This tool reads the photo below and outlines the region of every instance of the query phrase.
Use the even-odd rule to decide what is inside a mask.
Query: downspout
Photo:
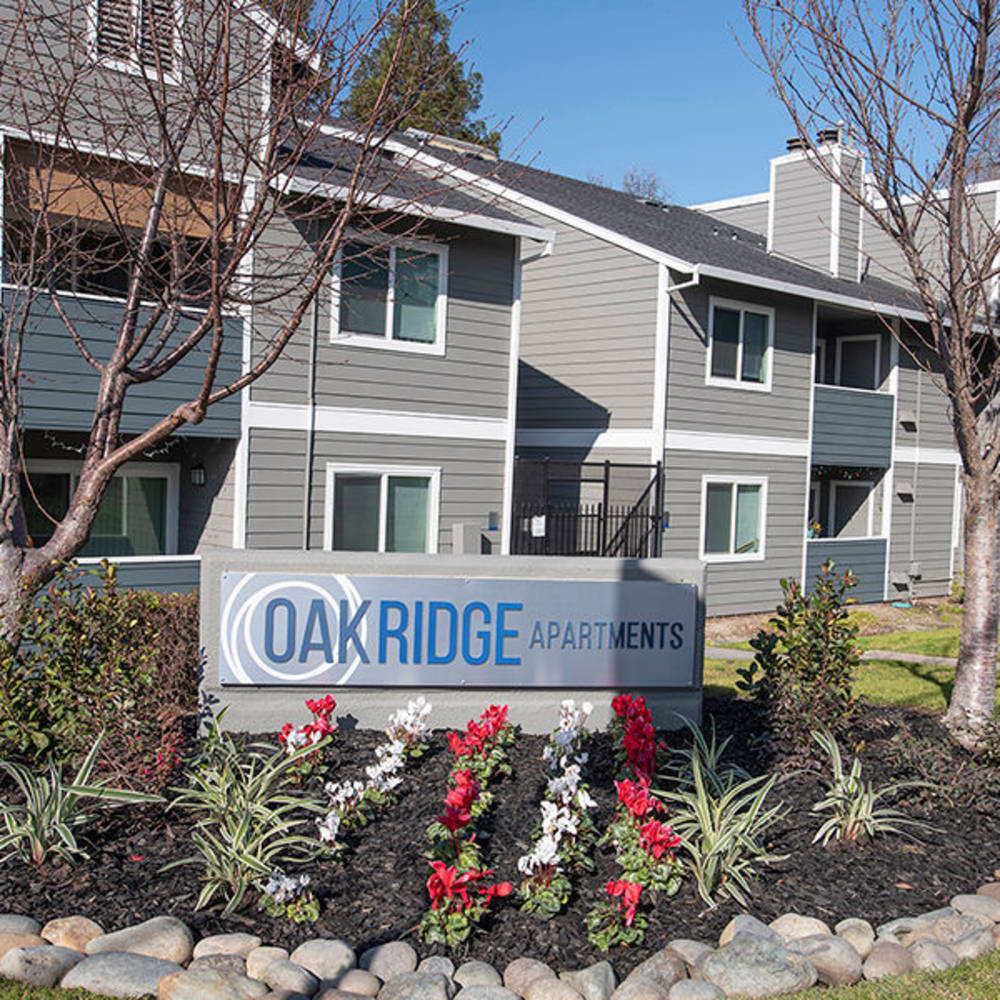
[[[310,549],[310,514],[313,477],[313,465],[315,446],[314,442],[316,406],[315,383],[319,317],[318,312],[318,297],[314,296],[311,308],[309,354],[307,369],[307,412],[304,474],[304,487],[302,517],[302,550]]]

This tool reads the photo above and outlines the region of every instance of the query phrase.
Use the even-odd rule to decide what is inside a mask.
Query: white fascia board
[[[892,455],[894,464],[902,463],[913,464],[961,465],[959,453],[950,449],[907,446],[895,446]]]
[[[837,305],[909,319],[916,321],[926,321],[925,313],[879,302],[871,298],[867,299],[827,291],[814,287],[776,280],[706,264],[699,265],[701,276],[720,279],[815,300],[822,303]]]
[[[574,428],[519,428],[516,433],[517,446],[547,448],[627,449],[637,449],[649,452],[654,444],[654,433],[648,428]]]
[[[766,203],[770,200],[770,191],[765,191],[759,193],[732,197],[686,206],[691,209],[709,212],[713,211],[747,206]]]
[[[1000,192],[1000,179],[994,179],[967,184],[966,189],[967,194],[973,195],[986,194]],[[872,191],[869,200],[872,207],[877,210],[885,209],[886,201],[874,189],[874,176],[869,172],[865,176],[866,182],[872,184]],[[945,199],[950,195],[950,189],[946,187],[933,190],[931,197]],[[915,195],[904,195],[899,198],[900,204],[905,205],[916,204],[920,199]]]
[[[423,437],[496,441],[500,444],[506,440],[508,421],[501,418],[474,417],[465,415],[318,406],[315,410],[314,428],[317,432],[338,433],[356,433],[402,437]],[[291,404],[251,401],[247,408],[247,422],[250,427],[287,430],[306,431],[309,426],[309,406],[302,404]]]
[[[397,212],[484,230],[546,242],[555,241],[555,231],[517,221],[496,219],[456,209],[429,205],[420,202],[388,195],[362,195],[368,205],[377,209]],[[321,182],[313,182],[280,174],[272,185],[282,191],[294,191],[304,194],[317,195],[333,200],[345,200],[350,191],[349,187]]]
[[[695,431],[672,430],[668,427],[666,433],[666,450],[726,453],[753,455],[763,454],[788,457],[808,458],[810,453],[810,444],[807,438],[795,439]]]

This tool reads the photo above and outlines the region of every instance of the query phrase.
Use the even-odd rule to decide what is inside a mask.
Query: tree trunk
[[[963,532],[964,544],[963,576],[964,600],[958,659],[953,691],[944,722],[956,741],[971,750],[978,744],[984,729],[993,720],[1000,614],[998,603],[998,550],[1000,546],[996,491],[988,476],[982,478],[966,477]]]
[[[23,550],[9,539],[0,544],[0,641],[6,642],[16,649],[20,641],[20,629],[22,588]]]

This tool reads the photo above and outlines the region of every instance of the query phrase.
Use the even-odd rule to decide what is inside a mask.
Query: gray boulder
[[[215,969],[202,967],[198,969],[188,969],[165,977],[160,981],[157,992],[157,1000],[253,1000],[268,992],[268,987],[263,983],[245,976]]]
[[[989,896],[981,894],[961,894],[952,898],[951,905],[959,914],[981,916],[995,923],[1000,923],[1000,901]]]
[[[844,938],[831,935],[816,935],[790,941],[787,946],[790,950],[806,956],[817,971],[819,982],[829,986],[852,985],[860,980],[862,975],[862,959],[852,945]]]
[[[456,971],[454,963],[451,959],[445,956],[430,956],[418,962],[417,971],[429,972],[444,975],[449,978],[453,977]]]
[[[110,953],[127,953],[149,957],[179,964],[187,963],[193,955],[194,940],[190,929],[180,920],[171,916],[159,916],[135,925],[91,939],[86,946],[86,954],[91,955]]]
[[[606,961],[601,961],[584,969],[575,971],[563,971],[559,973],[559,978],[568,984],[586,1000],[608,1000],[616,988],[616,979],[613,967]]]
[[[31,917],[17,914],[0,914],[0,934],[17,934],[41,936],[42,926],[40,922]]]
[[[849,918],[839,922],[834,929],[835,935],[843,938],[849,942],[863,960],[867,957],[871,950],[875,940],[875,930],[869,922],[858,918]]]
[[[712,984],[700,979],[688,979],[677,983],[669,990],[668,1000],[715,1000],[725,996],[722,990]]]
[[[252,950],[246,957],[246,974],[251,978],[263,980],[267,967],[274,961],[289,959],[289,953],[286,949],[275,946],[261,946]]]
[[[495,968],[487,963],[476,960],[471,960],[463,963],[454,973],[452,977],[455,983],[461,987],[498,985],[503,985],[503,978]]]
[[[773,920],[768,926],[783,939],[786,943],[791,940],[821,935],[830,935],[831,931],[828,925],[820,919],[795,913],[786,913]]]
[[[210,969],[225,973],[246,976],[246,961],[238,955],[231,954],[213,953],[192,960],[187,967],[189,970]]]
[[[996,943],[992,930],[980,928],[955,941],[948,943],[950,947],[960,960],[966,960],[980,957],[995,949]]]
[[[654,982],[661,987],[664,991],[668,991],[677,982],[687,977],[687,969],[683,958],[669,947],[665,947],[632,969],[625,981],[642,979]]]
[[[611,1000],[667,1000],[670,990],[654,981],[638,977],[624,981],[612,995]]]
[[[712,946],[697,940],[680,938],[669,941],[667,947],[680,956],[685,963],[691,975],[697,970],[704,958],[714,950]]]
[[[812,986],[817,982],[817,972],[807,958],[760,936],[738,934],[735,938],[705,959],[700,970],[702,978],[718,987],[728,996],[766,997],[797,992]]]
[[[913,971],[915,967],[913,956],[907,949],[896,943],[876,940],[869,955],[864,961],[862,971],[863,977],[867,980],[876,980],[889,976],[901,975]]]
[[[413,971],[396,976],[384,985],[378,996],[380,1000],[451,1000],[453,990],[451,982],[447,977],[438,974]]]
[[[519,996],[501,985],[493,984],[489,985],[480,984],[463,987],[456,995],[454,1000],[520,1000]]]
[[[397,940],[370,948],[362,954],[358,962],[360,968],[369,972],[386,982],[398,975],[416,970],[418,961],[417,953],[411,945],[406,942]]]
[[[155,996],[160,981],[167,976],[184,970],[177,963],[139,954],[104,952],[83,959],[67,972],[59,983],[61,987],[67,989],[81,989],[111,997],[140,997],[151,994]]]
[[[28,984],[32,986],[50,988],[56,986],[65,974],[85,957],[81,952],[53,945],[42,945],[27,947],[16,947],[8,951],[0,961],[0,977]]]
[[[277,960],[268,965],[262,980],[273,990],[286,990],[305,994],[310,997],[320,989],[320,979],[308,969],[298,963],[288,960]]]
[[[371,972],[361,969],[349,969],[332,984],[338,991],[372,997],[377,996],[382,984],[381,980]]]
[[[942,943],[927,939],[917,941],[908,948],[917,969],[924,971],[943,971],[953,967],[958,964],[959,958],[951,948]]]
[[[244,959],[255,949],[261,946],[262,942],[259,936],[240,932],[212,935],[204,938],[197,942],[193,950],[193,957],[197,959],[214,954],[234,955]]]
[[[503,985],[523,997],[526,996],[528,986],[535,978],[544,977],[555,978],[555,973],[548,965],[532,958],[522,957],[510,962],[506,967],[503,974]]]
[[[355,951],[348,943],[341,940],[316,938],[304,942],[290,954],[290,961],[301,966],[311,972],[319,979],[334,982],[346,971],[357,966],[357,961]]]
[[[540,976],[531,980],[524,995],[524,1000],[581,1000],[581,994],[566,982],[555,977]]]
[[[719,943],[720,947],[730,943],[738,935],[745,935],[758,937],[776,944],[783,943],[780,935],[756,918],[748,914],[740,914],[731,920],[720,934]]]

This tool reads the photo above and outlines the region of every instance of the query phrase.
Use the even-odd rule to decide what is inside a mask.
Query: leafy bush
[[[740,671],[737,686],[764,705],[774,734],[789,741],[801,751],[809,751],[811,731],[825,727],[840,733],[848,727],[857,704],[852,691],[854,673],[862,658],[856,642],[858,627],[850,618],[845,595],[857,582],[851,570],[835,575],[833,561],[825,562],[810,592],[806,594],[797,580],[781,580],[784,600],[770,620],[770,630],[761,630],[750,643],[757,655],[748,668]]]
[[[951,583],[949,593],[949,603],[956,605],[960,605],[964,604],[964,588],[963,575],[960,571],[956,571]]]
[[[929,781],[907,781],[892,783],[876,790],[871,783],[862,781],[862,767],[860,759],[855,758],[849,772],[845,771],[839,747],[833,734],[827,730],[812,732],[812,737],[829,758],[832,773],[827,783],[827,795],[812,807],[812,811],[818,813],[832,813],[820,827],[812,841],[826,844],[833,838],[855,843],[863,837],[870,838],[879,833],[906,833],[905,827],[927,830],[933,829],[927,824],[909,818],[900,810],[879,804],[885,797],[897,795],[906,789],[934,787]]]
[[[71,565],[33,601],[24,600],[20,616],[21,642],[17,649],[0,642],[0,738],[17,753],[37,763],[50,756],[59,763],[80,760],[103,731],[97,763],[101,770],[126,786],[162,789],[179,760],[185,718],[196,713],[199,653],[197,594],[165,595],[120,589],[114,567],[104,562],[98,572],[100,586],[86,587],[83,573]]]
[[[765,847],[765,833],[785,812],[782,804],[765,809],[765,801],[777,782],[779,776],[757,777],[733,784],[724,790],[715,789],[708,783],[697,744],[691,754],[692,788],[657,793],[673,805],[672,827],[681,839],[677,858],[683,872],[693,875],[700,896],[711,907],[727,896],[744,907],[751,892],[750,880],[755,877],[761,865],[781,860],[780,856],[770,854]]]
[[[195,908],[207,906],[219,893],[226,897],[225,916],[240,908],[251,889],[263,890],[267,881],[286,866],[305,863],[327,852],[319,838],[302,835],[298,828],[325,811],[320,802],[303,794],[293,795],[284,790],[302,757],[321,748],[323,744],[305,746],[288,755],[282,749],[259,745],[242,752],[216,719],[200,753],[189,763],[187,787],[170,789],[175,795],[166,808],[186,810],[197,819],[191,837],[199,853],[167,864],[163,870],[186,864],[202,864],[204,885]]]
[[[34,770],[12,761],[0,760],[0,768],[11,778],[23,797],[24,802],[10,803],[0,800],[0,814],[5,832],[0,832],[0,862],[14,854],[25,862],[41,866],[53,856],[69,861],[88,856],[77,840],[77,832],[95,819],[88,807],[98,804],[116,805],[163,801],[157,796],[109,787],[109,779],[92,781],[101,741],[100,735],[94,742],[70,783],[64,781],[62,764],[49,760],[46,774],[37,774]]]

